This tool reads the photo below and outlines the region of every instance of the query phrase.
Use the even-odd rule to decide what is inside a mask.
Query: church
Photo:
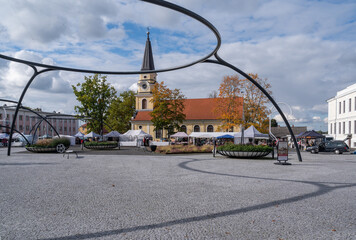
[[[199,99],[184,99],[184,113],[186,117],[181,126],[181,131],[183,131],[189,135],[193,132],[214,132],[218,131],[218,127],[222,124],[220,117],[214,110],[217,103],[217,98],[201,98]],[[157,73],[149,73],[145,74],[140,74],[138,82],[138,88],[136,96],[136,115],[131,119],[132,130],[141,130],[152,135],[153,139],[168,138],[168,130],[160,130],[154,131],[154,127],[151,121],[150,113],[153,109],[153,103],[151,102],[152,96],[152,91],[157,81]],[[141,71],[150,70],[155,70],[151,44],[148,31]],[[235,126],[231,131],[240,131],[239,126]],[[241,105],[241,113],[242,111],[242,103]]]

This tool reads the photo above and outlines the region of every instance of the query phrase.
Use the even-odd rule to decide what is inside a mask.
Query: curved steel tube
[[[35,111],[34,111],[31,109],[27,107],[21,105],[20,108],[25,109],[35,114],[40,117],[40,118],[48,123],[53,130],[54,128],[54,130],[58,137],[59,137],[59,135],[57,131],[49,121],[47,121],[46,117],[44,117]],[[0,101],[7,102],[15,103],[18,104],[18,102],[12,100],[0,99]],[[29,133],[31,133],[34,127],[33,126]],[[7,106],[10,107],[17,107],[15,106]],[[37,124],[36,122],[35,126]]]
[[[214,34],[216,38],[217,42],[216,46],[213,51],[204,57],[200,59],[190,63],[180,66],[170,68],[146,71],[121,71],[117,72],[109,71],[105,71],[89,70],[54,66],[38,63],[27,61],[20,59],[14,58],[0,54],[0,58],[6,59],[7,60],[25,64],[33,68],[35,72],[27,84],[22,93],[16,109],[11,131],[10,138],[12,137],[12,134],[19,107],[28,88],[36,76],[44,72],[54,70],[59,70],[76,72],[106,74],[123,75],[138,74],[153,73],[166,72],[186,68],[192,66],[196,64],[205,62],[209,63],[213,63],[223,65],[230,68],[234,70],[245,77],[259,88],[269,99],[276,108],[281,115],[289,131],[296,146],[297,146],[295,137],[291,128],[288,122],[283,113],[271,96],[256,82],[245,73],[239,69],[220,58],[217,53],[220,48],[221,44],[221,37],[217,29],[208,21],[204,18],[197,14],[189,10],[174,4],[161,0],[140,0],[146,2],[177,11],[198,21],[210,29]],[[296,148],[299,160],[302,161],[302,159],[298,148]],[[46,68],[38,73],[36,66],[39,67]],[[209,58],[214,55],[217,60],[209,60]],[[9,146],[8,151],[8,155],[10,155],[11,148]]]
[[[13,130],[18,133],[24,138],[27,143],[27,144],[31,144],[30,143],[24,135],[19,131],[15,129]],[[6,128],[11,130],[11,127],[0,125],[0,128]]]

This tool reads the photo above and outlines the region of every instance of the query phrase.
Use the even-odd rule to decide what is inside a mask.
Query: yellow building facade
[[[198,99],[185,99],[184,102],[185,107],[184,111],[186,118],[181,126],[181,130],[185,132],[189,135],[193,132],[216,132],[222,123],[220,116],[216,113],[215,109],[217,102],[217,98],[202,98]],[[133,117],[131,122],[132,126],[132,130],[142,130],[145,132],[150,134],[156,140],[162,138],[167,138],[168,134],[167,130],[154,131],[154,127],[151,121],[150,113],[153,109],[153,104],[151,101],[153,95],[152,91],[157,81],[157,73],[149,73],[147,74],[140,74],[138,82],[138,88],[136,96],[136,113]],[[155,70],[151,45],[148,32],[141,71],[150,70]],[[240,131],[240,129],[237,125],[232,131]],[[241,105],[241,114],[242,112],[242,103]]]

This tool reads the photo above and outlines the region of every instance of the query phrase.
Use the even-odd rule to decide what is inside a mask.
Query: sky
[[[279,103],[283,111],[287,115],[291,125],[308,127],[308,129],[327,130],[327,100],[335,96],[337,92],[356,82],[356,0],[222,0],[175,0],[170,2],[177,4],[199,14],[213,24],[218,30],[222,38],[222,44],[219,53],[220,57],[247,73],[256,73],[262,78],[267,78],[272,87],[273,98]],[[200,23],[182,14],[137,0],[71,0],[51,1],[45,0],[0,0],[0,54],[45,64],[75,68],[108,71],[138,71],[141,67],[146,38],[147,27],[149,27],[156,69],[162,69],[186,64],[199,59],[212,51],[216,44],[216,39],[209,29]],[[53,71],[38,76],[27,91],[23,104],[34,108],[38,107],[45,111],[74,114],[74,106],[78,104],[73,93],[71,86],[83,82],[85,76],[91,75],[62,71]],[[164,81],[169,88],[179,88],[187,98],[206,98],[212,91],[217,90],[224,76],[236,74],[231,70],[225,67],[207,63],[201,63],[185,69],[158,74],[158,81]],[[0,98],[18,100],[23,89],[33,72],[31,68],[25,65],[0,59]],[[118,92],[135,89],[139,75],[108,75],[108,80]],[[277,112],[270,106],[274,118],[283,126],[284,124]]]

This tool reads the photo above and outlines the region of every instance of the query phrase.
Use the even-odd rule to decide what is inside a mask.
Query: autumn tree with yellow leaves
[[[229,131],[233,128],[243,124],[245,129],[252,125],[256,127],[260,132],[267,133],[268,131],[268,115],[271,113],[267,107],[268,99],[258,88],[247,79],[240,78],[237,74],[232,76],[225,76],[220,86],[215,110],[220,116],[222,123],[219,130],[225,131]],[[260,78],[257,74],[250,73],[249,76],[257,82],[271,95],[271,86],[266,78],[264,79]],[[244,121],[242,118],[242,109],[244,109]]]

